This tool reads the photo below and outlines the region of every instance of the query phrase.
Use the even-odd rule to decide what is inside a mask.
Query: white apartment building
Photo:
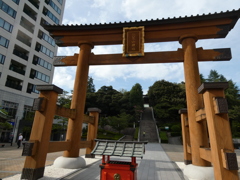
[[[42,26],[46,24],[61,24],[65,5],[65,0],[0,0],[0,108],[5,109],[11,117],[9,121],[14,125],[13,132],[14,130],[14,139],[16,139],[17,134],[23,131],[22,120],[27,111],[31,111],[33,100],[39,96],[39,92],[34,88],[39,84],[51,84],[53,79],[54,68],[52,64],[53,62],[53,58],[57,52],[57,47],[54,40],[50,37],[48,32]],[[9,136],[9,133],[0,132],[0,137],[4,137]]]

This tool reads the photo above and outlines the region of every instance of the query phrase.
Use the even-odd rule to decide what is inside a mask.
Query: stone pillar
[[[76,109],[76,118],[74,119],[69,118],[66,139],[67,140],[71,141],[71,146],[70,150],[64,152],[63,156],[66,157],[79,157],[80,139],[81,139],[82,129],[82,125],[84,116],[84,112],[86,96],[88,78],[89,66],[89,57],[93,46],[91,43],[87,42],[79,42],[80,51],[79,53],[76,72],[73,94],[71,105],[71,109]]]
[[[196,48],[195,43],[197,39],[196,36],[192,35],[186,35],[180,37],[180,41],[179,41],[182,45],[184,53],[184,64],[185,84],[186,90],[187,106],[190,137],[191,147],[192,160],[192,164],[198,166],[211,166],[210,162],[208,162],[200,158],[200,152],[199,148],[202,147],[209,147],[209,145],[207,133],[206,122],[197,122],[196,119],[195,115],[196,111],[197,110],[203,107],[203,103],[202,96],[198,94],[198,87],[201,85],[199,72],[198,65],[198,60]]]

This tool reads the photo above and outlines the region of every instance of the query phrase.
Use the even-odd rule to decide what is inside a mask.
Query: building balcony
[[[13,54],[14,54],[19,57],[25,60],[28,60],[28,56],[26,54],[19,51],[15,49],[13,50]]]
[[[38,9],[39,9],[39,0],[27,0]]]
[[[36,21],[37,17],[37,13],[28,6],[25,4],[23,11],[23,12],[29,16],[31,18]]]
[[[33,33],[34,31],[35,26],[26,19],[23,17],[21,17],[20,25],[30,32]]]
[[[22,82],[18,81],[14,81],[13,79],[7,79],[6,83],[5,84],[6,87],[12,88],[18,90],[22,91],[20,90],[22,90],[22,85],[19,84]]]
[[[19,36],[16,38],[21,42],[30,47],[31,47],[31,44],[26,38]]]
[[[20,74],[25,75],[25,70],[21,69],[21,68],[14,65],[10,65],[9,69],[15,72]]]
[[[28,54],[29,52],[22,48],[16,45],[15,46],[13,52],[13,54],[27,61],[28,61]]]

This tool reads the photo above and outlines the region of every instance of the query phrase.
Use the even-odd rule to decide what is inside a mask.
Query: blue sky
[[[67,0],[62,24],[81,24],[119,22],[163,18],[169,18],[184,16],[199,15],[218,12],[236,10],[240,8],[240,0],[173,0],[169,1],[163,0],[80,0]],[[96,90],[105,85],[107,86],[112,85],[114,89],[119,90],[124,89],[129,91],[137,83],[141,84],[144,93],[147,93],[148,89],[156,81],[164,79],[171,82],[179,82],[184,81],[183,67],[182,63],[166,64],[115,65],[95,66],[90,66],[89,76],[93,77]],[[235,26],[230,32],[226,38],[222,39],[200,40],[196,43],[196,47],[203,47],[203,49],[231,48],[232,54],[232,61],[207,62],[199,62],[199,70],[206,79],[211,69],[215,70],[220,74],[224,75],[228,79],[232,79],[240,88],[240,19]],[[63,89],[69,92],[73,89],[75,74],[75,67],[56,67],[54,74],[53,83]],[[182,46],[177,42],[169,43],[157,43],[145,44],[145,52],[164,51],[175,51]],[[95,46],[93,50],[93,54],[99,54],[122,53],[122,45],[114,46]],[[79,52],[79,47],[59,47],[57,56],[66,55],[72,55]]]

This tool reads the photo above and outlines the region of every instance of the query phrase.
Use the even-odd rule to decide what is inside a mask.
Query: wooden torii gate
[[[203,158],[210,154],[200,148],[209,148],[209,138],[207,128],[209,128],[208,117],[201,121],[196,121],[196,111],[204,108],[203,97],[197,90],[201,86],[198,65],[198,61],[222,61],[231,59],[231,52],[229,48],[204,50],[203,48],[196,48],[196,41],[202,39],[225,38],[228,33],[234,26],[238,20],[240,15],[240,9],[231,11],[211,14],[177,18],[145,21],[125,22],[104,24],[84,25],[46,25],[45,28],[55,40],[57,45],[61,47],[70,46],[79,46],[79,53],[72,56],[66,56],[56,57],[54,64],[56,66],[77,66],[71,109],[76,109],[76,116],[75,120],[69,119],[66,139],[70,140],[71,145],[69,150],[64,152],[65,157],[79,157],[80,136],[82,129],[82,121],[84,113],[88,75],[90,65],[136,64],[153,63],[166,63],[183,62],[184,68],[186,90],[187,102],[187,113],[189,128],[189,151],[191,155],[191,159],[184,159],[196,166],[201,166],[205,167],[213,165],[216,179],[238,179],[237,170],[228,170],[225,168],[215,168],[217,162],[215,158]],[[182,49],[178,49],[177,51],[140,53],[140,56],[135,56],[118,54],[96,55],[90,52],[94,46],[101,45],[108,45],[123,44],[123,28],[137,28],[142,26],[144,35],[139,38],[145,43],[179,41],[182,45]],[[232,143],[227,143],[229,147],[212,147],[212,154],[215,153],[219,154],[220,148],[228,149],[229,151],[234,153],[234,149]],[[135,46],[135,42],[128,41],[126,46]],[[228,131],[227,137],[231,138],[231,133]],[[229,123],[226,115],[225,120],[229,125]],[[223,172],[218,175],[219,169]],[[212,113],[206,112],[207,116]],[[217,156],[223,161],[220,156]]]

